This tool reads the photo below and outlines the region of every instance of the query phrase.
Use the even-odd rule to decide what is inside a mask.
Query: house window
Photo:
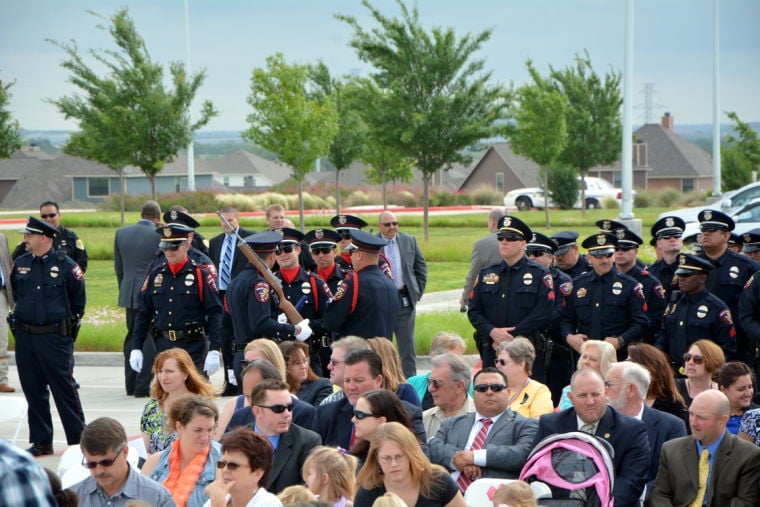
[[[496,173],[496,186],[499,192],[503,193],[505,189],[504,176],[504,172],[499,172],[501,173]]]
[[[622,187],[622,173],[618,171],[613,173],[613,186],[616,187]]]
[[[683,178],[682,181],[682,190],[684,193],[693,191],[694,189],[694,179],[692,178]]]
[[[244,182],[243,186],[246,188],[253,188],[255,185],[255,180],[253,176],[251,175],[246,175],[244,178]]]
[[[89,177],[88,180],[88,197],[104,197],[110,195],[109,178],[105,177]]]

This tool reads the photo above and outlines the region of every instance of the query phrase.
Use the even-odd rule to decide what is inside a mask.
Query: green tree
[[[567,103],[566,111],[567,143],[557,160],[563,164],[575,167],[584,181],[589,169],[596,166],[613,164],[620,156],[622,140],[622,124],[620,114],[622,99],[620,88],[621,73],[611,71],[603,77],[599,76],[593,68],[588,53],[584,51],[584,56],[576,55],[575,66],[560,70],[550,67],[550,78],[553,85],[564,96]],[[585,185],[581,185],[581,198],[582,212],[584,216],[586,208],[585,195]]]
[[[757,134],[750,125],[740,120],[735,112],[726,112],[728,118],[733,121],[735,134],[728,134],[721,148],[721,185],[723,190],[729,190],[741,187],[752,181],[752,172],[757,170],[760,163],[760,140]]]
[[[109,18],[90,13],[108,22],[108,27],[99,24],[98,28],[108,30],[119,50],[89,50],[89,54],[106,73],[101,76],[87,64],[73,41],[69,44],[49,40],[64,51],[68,57],[61,65],[71,73],[69,81],[80,89],[81,93],[50,101],[68,118],[78,120],[80,131],[73,134],[62,150],[67,153],[100,162],[121,173],[123,190],[123,167],[130,165],[140,168],[150,181],[153,198],[157,197],[155,176],[189,144],[195,131],[205,126],[216,113],[211,102],[205,101],[195,122],[190,119],[190,106],[205,77],[205,70],[189,76],[181,62],[169,63],[171,87],[164,87],[164,67],[152,61],[144,41],[137,31],[133,20],[125,7]]]
[[[548,173],[548,186],[551,197],[554,204],[561,209],[573,209],[578,199],[579,184],[577,168],[562,165],[558,165],[551,168]]]
[[[497,122],[506,116],[507,92],[500,86],[490,84],[492,73],[483,71],[484,61],[472,57],[491,36],[491,30],[458,38],[451,28],[434,27],[427,32],[421,24],[416,6],[411,12],[401,1],[397,0],[401,13],[400,19],[386,17],[366,0],[361,3],[368,9],[380,27],[368,31],[362,28],[354,16],[336,15],[355,30],[349,45],[357,51],[359,58],[373,65],[376,71],[371,77],[380,89],[387,93],[389,108],[384,115],[389,142],[414,162],[423,175],[424,229],[424,240],[429,238],[428,223],[429,186],[434,173],[440,169],[447,170],[455,163],[468,163],[472,158],[463,151],[481,140],[495,135]]]
[[[0,79],[0,158],[10,158],[14,152],[20,149],[22,143],[18,121],[13,118],[10,111],[7,109],[11,95],[9,91],[10,87],[15,83],[5,83]]]
[[[312,170],[318,157],[325,155],[338,129],[338,118],[331,96],[319,96],[314,89],[310,89],[309,66],[286,63],[281,52],[267,57],[265,68],[254,69],[251,80],[251,93],[247,100],[254,110],[247,118],[250,127],[243,133],[243,137],[278,155],[280,162],[292,167],[292,177],[297,183],[299,206],[299,217],[302,230],[304,222],[303,184],[306,174]]]
[[[533,84],[527,84],[519,88],[515,95],[515,101],[512,105],[512,115],[514,122],[510,124],[507,131],[511,147],[514,152],[532,160],[539,165],[539,182],[547,199],[545,209],[545,227],[550,228],[548,197],[552,195],[549,191],[549,176],[550,168],[564,148],[567,142],[567,131],[565,122],[566,104],[564,97],[557,89],[550,86],[545,79],[541,77],[533,66],[529,59],[526,64],[533,80]]]

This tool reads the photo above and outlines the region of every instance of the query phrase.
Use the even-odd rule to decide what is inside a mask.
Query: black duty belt
[[[18,322],[18,329],[30,334],[40,334],[59,333],[61,329],[61,323],[48,325],[31,325]]]
[[[171,330],[167,330],[165,331],[159,331],[157,335],[171,341],[185,340],[194,341],[200,338],[194,333],[192,334],[185,331]]]
[[[244,342],[234,341],[231,344],[233,354],[234,353],[239,352],[243,352],[248,344],[248,342]]]

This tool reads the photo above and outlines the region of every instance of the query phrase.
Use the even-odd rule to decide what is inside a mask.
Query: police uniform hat
[[[526,250],[542,250],[547,251],[553,253],[557,250],[558,246],[554,240],[543,234],[535,232],[533,232],[531,237],[526,246]]]
[[[617,246],[634,247],[639,247],[643,243],[643,239],[636,234],[632,231],[628,229],[619,229],[612,233],[616,236],[618,242]]]
[[[680,218],[675,216],[666,216],[657,220],[651,227],[651,235],[655,240],[663,236],[675,236],[680,237],[685,229],[686,225],[684,221]]]
[[[716,210],[707,209],[701,211],[698,215],[698,220],[700,224],[700,230],[718,230],[723,229],[731,232],[735,227],[735,223],[731,217],[724,213]]]
[[[743,246],[742,251],[748,253],[760,251],[760,228],[755,228],[745,233],[741,236],[743,241]]]
[[[282,238],[281,234],[275,231],[264,231],[247,236],[244,240],[255,252],[268,253],[274,252],[277,246],[280,242]]]
[[[499,236],[510,236],[528,241],[532,236],[532,232],[529,226],[517,217],[511,216],[505,216],[500,218],[498,224],[498,232]]]
[[[607,232],[600,232],[585,239],[582,243],[582,247],[586,249],[590,255],[594,256],[599,255],[605,255],[610,253],[614,253],[614,249],[618,242],[618,238],[614,234]]]
[[[708,274],[713,269],[713,265],[707,260],[697,256],[689,254],[679,254],[678,259],[678,267],[675,272],[675,275],[706,274]]]
[[[330,221],[330,225],[334,227],[337,231],[344,230],[358,230],[368,225],[367,222],[357,216],[345,214],[341,214],[333,217]]]
[[[304,234],[297,230],[292,228],[279,228],[274,231],[281,234],[280,244],[299,244],[302,239],[304,238]]]
[[[171,210],[163,214],[163,220],[165,224],[172,224],[183,225],[188,228],[191,232],[201,225],[196,220],[189,215],[183,212],[175,210]]]
[[[336,245],[341,239],[340,235],[332,229],[315,229],[308,232],[304,237],[305,241],[308,243],[310,248],[329,247],[335,247]]]
[[[608,219],[603,220],[598,220],[595,224],[599,229],[600,231],[609,232],[615,232],[619,230],[626,230],[629,228],[621,222],[614,220]]]
[[[24,228],[18,232],[25,234],[38,234],[53,238],[57,235],[57,229],[46,222],[35,217],[29,216],[28,221]]]
[[[159,248],[162,249],[177,245],[187,240],[189,235],[194,230],[182,224],[170,223],[156,228],[156,232],[160,235],[161,240],[159,244]]]
[[[350,252],[354,250],[358,250],[373,253],[379,253],[382,248],[387,245],[388,241],[381,237],[375,236],[366,232],[351,228],[350,233],[352,240],[352,244],[347,247],[346,251]]]
[[[744,241],[743,237],[738,234],[734,232],[731,232],[729,236],[728,243],[729,246],[737,246],[742,247],[744,243]]]
[[[578,232],[572,231],[561,231],[550,237],[557,243],[558,247],[555,253],[556,256],[562,255],[568,251],[574,246],[576,245],[576,241],[579,236]]]

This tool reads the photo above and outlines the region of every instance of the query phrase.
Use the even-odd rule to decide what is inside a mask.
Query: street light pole
[[[194,151],[194,133],[191,133],[191,137],[190,142],[187,148],[187,191],[196,191],[195,184]],[[188,0],[184,0],[184,12],[185,34],[186,66],[186,72],[187,78],[189,80],[191,71],[190,48],[189,10]]]

